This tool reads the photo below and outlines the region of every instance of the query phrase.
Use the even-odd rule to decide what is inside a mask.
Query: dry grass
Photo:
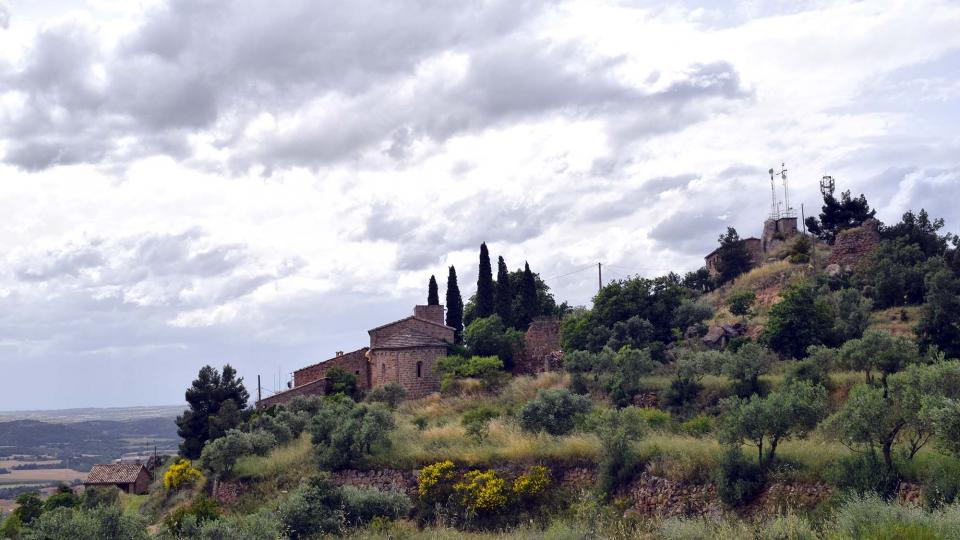
[[[921,308],[920,306],[905,306],[901,307],[895,307],[874,312],[871,316],[869,329],[885,331],[893,335],[897,335],[909,337],[914,337],[914,328],[919,320]],[[902,315],[906,313],[906,320],[902,320]]]
[[[309,470],[315,467],[312,462],[312,448],[309,434],[303,433],[300,438],[286,445],[274,449],[266,456],[246,456],[238,460],[233,472],[240,478],[265,478],[274,477],[297,470]]]

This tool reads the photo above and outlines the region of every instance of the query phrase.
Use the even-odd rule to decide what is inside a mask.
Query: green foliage
[[[663,396],[664,405],[676,412],[683,413],[692,405],[703,388],[700,382],[709,369],[707,366],[722,365],[726,355],[715,351],[705,352],[693,351],[685,348],[674,351],[674,375],[668,388],[664,391]]]
[[[23,526],[18,515],[12,513],[0,523],[0,538],[4,539],[19,540],[21,537],[21,533]]]
[[[477,287],[474,316],[478,319],[489,317],[495,314],[495,295],[491,264],[488,249],[485,243],[482,243],[480,248],[479,263],[479,268],[477,282]]]
[[[690,327],[703,327],[703,322],[713,317],[714,313],[710,306],[691,299],[683,299],[674,312],[674,327],[682,331]]]
[[[519,350],[522,345],[523,333],[506,326],[497,314],[486,318],[479,318],[470,323],[464,333],[464,342],[474,355],[481,356],[495,356],[501,359],[505,367],[509,370],[513,364],[514,352]]]
[[[464,413],[461,422],[465,429],[467,436],[479,443],[485,439],[489,432],[488,427],[491,420],[500,416],[500,411],[492,407],[486,406],[481,406]]]
[[[921,318],[916,328],[916,333],[921,348],[925,350],[935,346],[949,358],[960,358],[960,276],[945,267],[930,274],[926,278],[926,290],[925,303],[921,312]]]
[[[498,259],[498,269],[495,290],[495,313],[505,322],[511,321],[513,316],[513,292],[510,281],[509,273],[505,261],[501,255]]]
[[[348,526],[356,527],[364,525],[372,521],[376,518],[383,518],[393,520],[406,517],[412,509],[413,505],[409,497],[402,493],[391,491],[381,491],[375,488],[361,489],[351,486],[343,486],[340,490],[346,522]]]
[[[541,314],[537,294],[537,286],[536,281],[528,263],[525,262],[522,278],[518,292],[518,302],[513,305],[513,326],[521,331],[525,330],[534,319]]]
[[[801,359],[809,346],[822,344],[823,337],[829,332],[833,325],[829,307],[823,299],[818,296],[814,288],[805,282],[790,287],[781,293],[782,300],[771,307],[769,314],[768,324],[763,333],[762,338],[770,348],[784,356]]]
[[[428,419],[423,416],[418,416],[413,419],[413,423],[416,428],[420,431],[425,430],[428,424]]]
[[[899,476],[896,471],[888,468],[880,458],[872,451],[851,456],[841,457],[826,473],[826,479],[841,491],[861,496],[868,495],[875,495],[888,499],[895,496],[900,482]]]
[[[196,538],[200,540],[253,540],[278,539],[283,537],[279,520],[272,513],[263,511],[255,514],[243,515],[227,515],[215,520],[207,520],[199,523],[191,516],[187,516],[183,525],[184,533],[180,537],[187,538]]]
[[[807,357],[802,360],[790,362],[787,368],[785,382],[804,381],[816,386],[822,386],[828,390],[832,388],[833,384],[830,377],[830,370],[839,363],[839,350],[823,346],[812,346],[807,349]]]
[[[329,400],[325,405],[313,418],[309,427],[315,454],[321,468],[338,470],[351,466],[357,466],[375,451],[389,447],[389,432],[395,428],[392,414],[380,404],[354,403],[347,399]]]
[[[859,290],[851,288],[845,288],[826,295],[825,299],[830,310],[833,323],[829,336],[825,341],[838,346],[849,340],[861,338],[870,324],[870,318],[873,302],[861,294]]]
[[[752,257],[745,244],[740,238],[736,230],[729,226],[726,233],[721,235],[718,240],[720,247],[718,248],[716,268],[718,273],[717,278],[720,283],[726,283],[751,269],[753,264]]]
[[[928,265],[942,266],[942,262],[939,258],[928,260],[922,249],[904,238],[898,238],[891,240],[883,240],[867,260],[857,268],[852,278],[852,282],[863,290],[864,294],[873,300],[874,308],[881,309],[897,306],[918,304],[922,303],[925,293],[925,276],[928,272]]]
[[[960,502],[960,464],[955,461],[939,461],[928,471],[924,479],[923,492],[924,502],[928,508],[938,508]]]
[[[208,521],[213,521],[218,519],[221,513],[220,509],[212,498],[205,494],[201,494],[189,504],[179,507],[165,517],[163,521],[164,525],[169,532],[174,535],[182,535],[186,532],[185,528],[193,529],[196,526]],[[184,524],[189,518],[189,525]]]
[[[648,321],[653,327],[652,341],[669,342],[673,340],[673,330],[675,326],[675,313],[683,300],[692,293],[681,285],[677,275],[669,275],[652,279],[638,277],[614,281],[604,286],[595,297],[592,311],[584,324],[590,328],[577,328],[577,342],[586,334],[585,343],[580,342],[574,349],[586,349],[597,352],[606,346],[611,334],[611,330],[616,323],[635,317]]]
[[[757,463],[747,458],[737,446],[730,446],[722,454],[714,481],[719,499],[730,507],[738,507],[750,502],[758,496],[764,487],[765,481],[764,471]]]
[[[560,333],[560,341],[562,349],[568,353],[579,351],[583,351],[588,349],[588,338],[595,325],[591,312],[581,308],[577,308],[562,319]]]
[[[110,487],[89,487],[84,490],[82,504],[83,509],[91,509],[100,506],[114,506],[119,504],[120,489],[112,486]]]
[[[745,317],[750,314],[751,309],[756,300],[756,295],[754,291],[750,290],[746,290],[733,293],[727,298],[726,303],[731,314],[738,316]]]
[[[367,393],[365,400],[368,402],[378,402],[383,403],[391,409],[395,409],[403,400],[406,396],[406,392],[404,388],[398,384],[392,382],[376,388]]]
[[[640,350],[625,346],[618,351],[613,357],[614,371],[605,387],[610,397],[618,407],[625,407],[631,404],[633,398],[640,390],[640,378],[651,373],[657,365],[651,358],[649,350],[645,349]]]
[[[637,410],[639,414],[643,419],[646,425],[653,429],[662,429],[668,426],[670,422],[671,416],[669,412],[654,408],[638,408]]]
[[[944,227],[944,221],[941,217],[931,220],[929,214],[922,208],[917,214],[910,210],[903,214],[901,221],[894,225],[882,228],[880,233],[885,240],[900,240],[907,244],[917,246],[926,258],[944,255],[951,235],[940,236],[938,232]]]
[[[850,498],[829,517],[830,533],[833,537],[847,539],[886,540],[898,539],[915,540],[943,539],[960,537],[960,510],[955,506],[936,511],[925,511],[917,506],[900,504],[894,501],[887,501],[875,496]]]
[[[239,426],[243,420],[240,409],[232,399],[228,399],[227,401],[223,402],[217,414],[209,416],[209,435],[208,440],[214,440],[225,435],[226,432]]]
[[[139,518],[124,514],[118,506],[99,506],[88,510],[60,508],[42,515],[29,527],[22,530],[22,539],[27,540],[89,540],[93,539],[128,540],[146,540],[148,536],[145,523]]]
[[[653,339],[655,330],[652,324],[648,321],[637,316],[633,316],[625,321],[620,321],[615,323],[609,332],[609,337],[606,343],[606,347],[616,351],[626,347],[641,349],[648,345]]]
[[[435,276],[431,274],[428,285],[427,305],[439,305],[439,301],[438,286]]]
[[[294,438],[293,428],[291,430],[290,424],[297,428],[297,435],[303,428],[302,418],[287,411],[280,411],[275,417],[268,414],[262,414],[258,415],[250,421],[249,427],[251,431],[260,431],[268,433],[273,436],[276,445],[282,445],[287,443]]]
[[[360,391],[358,385],[358,376],[340,367],[334,367],[326,371],[325,376],[325,391],[326,395],[342,394],[356,401],[360,398]]]
[[[641,457],[633,446],[633,442],[641,438],[646,427],[641,411],[633,406],[618,410],[607,410],[601,413],[597,431],[602,443],[602,452],[598,470],[598,489],[603,496],[610,497],[619,488],[631,482],[643,465]]]
[[[734,390],[739,397],[748,397],[753,394],[763,394],[759,377],[769,372],[772,365],[776,358],[775,354],[758,344],[751,342],[741,346],[736,352],[722,355],[721,373],[735,380]]]
[[[462,340],[463,328],[463,300],[458,285],[456,272],[454,266],[449,266],[446,293],[446,325],[455,329],[455,342],[459,344]]]
[[[325,473],[311,478],[292,493],[280,506],[278,513],[284,529],[291,539],[295,540],[309,538],[325,533],[336,533],[343,527],[344,521],[342,493]]]
[[[885,387],[888,376],[902,370],[907,366],[919,362],[920,358],[916,346],[908,339],[879,331],[869,331],[862,338],[847,341],[840,350],[840,362],[845,368],[865,372],[866,383],[874,383],[873,373],[878,372]]]
[[[858,385],[852,389],[848,398],[838,410],[825,421],[824,426],[826,433],[848,446],[858,446],[869,449],[880,447],[888,471],[893,473],[894,467],[892,449],[899,439],[908,421],[904,412],[890,396],[886,396],[883,389],[868,385]]]
[[[27,492],[19,495],[16,499],[18,506],[13,512],[22,524],[26,525],[30,525],[35,519],[39,518],[44,511],[44,507],[38,493],[34,492]]]
[[[524,430],[530,432],[546,432],[552,435],[565,435],[573,430],[576,416],[587,412],[591,406],[589,398],[572,393],[564,389],[554,389],[556,390],[539,391],[538,396],[524,405],[519,414],[520,427]]]
[[[754,395],[748,399],[733,397],[725,400],[721,403],[725,411],[721,419],[721,441],[730,444],[739,444],[745,441],[749,444],[757,448],[758,462],[764,470],[774,463],[776,450],[780,443],[794,436],[803,436],[815,427],[826,411],[826,391],[821,386],[813,386],[805,382],[796,382],[782,385],[765,397]]]
[[[475,378],[480,380],[487,391],[500,387],[509,375],[503,371],[504,362],[496,356],[474,356],[468,357],[448,356],[438,360],[437,369],[441,374],[441,391],[450,392],[456,389],[458,380],[468,378]]]
[[[266,431],[260,430],[249,433],[242,432],[238,430],[230,430],[222,437],[207,443],[202,451],[199,463],[203,469],[211,472],[214,477],[223,479],[230,475],[238,459],[247,455],[265,455],[278,443],[273,435]]]
[[[48,512],[57,508],[73,508],[81,505],[80,497],[76,495],[70,487],[65,485],[60,485],[54,493],[49,496],[44,503],[44,511]]]
[[[710,417],[706,415],[700,414],[680,424],[679,428],[682,433],[696,437],[704,437],[710,434],[713,428],[712,421]]]
[[[818,220],[812,216],[808,217],[805,222],[808,230],[819,238],[832,244],[837,234],[844,230],[860,226],[866,220],[874,217],[876,211],[870,209],[866,199],[862,193],[858,198],[853,198],[849,190],[842,193],[839,201],[831,194],[824,194],[824,203]]]
[[[231,407],[239,411],[246,407],[249,395],[243,384],[243,379],[236,377],[236,370],[228,364],[223,367],[222,373],[209,365],[203,367],[186,392],[186,399],[190,408],[177,418],[178,435],[185,440],[180,446],[180,451],[183,456],[192,459],[199,457],[204,444],[211,436],[211,417],[214,417],[215,432],[223,432],[240,424],[240,418],[231,413]],[[225,412],[230,413],[222,417],[216,417],[225,404],[228,408]],[[232,406],[227,404],[232,401]]]

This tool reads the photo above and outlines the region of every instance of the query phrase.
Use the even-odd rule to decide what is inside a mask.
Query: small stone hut
[[[131,494],[142,494],[148,491],[151,480],[151,476],[146,466],[140,463],[118,463],[114,464],[102,464],[94,465],[83,484],[87,488],[115,486],[125,492]]]

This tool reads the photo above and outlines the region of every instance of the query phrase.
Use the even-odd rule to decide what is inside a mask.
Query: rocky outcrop
[[[742,323],[736,323],[731,325],[727,324],[710,327],[707,333],[702,339],[703,343],[709,347],[714,348],[723,348],[729,340],[746,334],[747,330],[746,326]]]

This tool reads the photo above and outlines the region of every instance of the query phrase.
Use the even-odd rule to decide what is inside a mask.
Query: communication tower
[[[835,181],[833,177],[828,175],[822,177],[820,184],[820,190],[824,198],[830,197],[833,195],[835,188]]]
[[[771,182],[771,194],[772,198],[770,218],[776,220],[788,217],[796,217],[796,213],[789,203],[789,193],[787,175],[787,170],[784,163],[781,163],[781,170],[775,171],[772,167],[769,171]],[[783,210],[780,209],[780,204],[777,199],[776,188],[776,177],[779,176],[782,182],[784,195]]]

